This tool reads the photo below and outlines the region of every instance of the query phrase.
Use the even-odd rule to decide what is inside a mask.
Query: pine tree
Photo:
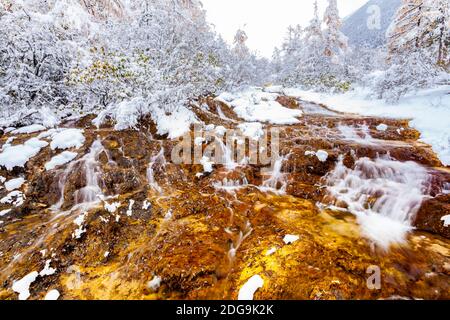
[[[437,65],[445,65],[449,64],[448,49],[450,45],[449,16],[449,4],[448,0],[404,0],[403,4],[398,11],[394,20],[387,32],[389,54],[391,59],[397,55],[406,55],[418,50],[422,50],[434,57]]]

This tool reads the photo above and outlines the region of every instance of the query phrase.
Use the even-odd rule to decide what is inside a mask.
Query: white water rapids
[[[427,197],[429,176],[425,168],[414,162],[401,162],[393,160],[388,157],[378,158],[374,160],[367,158],[361,158],[356,161],[354,169],[350,169],[344,166],[342,156],[335,169],[326,177],[327,190],[334,199],[334,204],[341,206],[345,204],[347,210],[356,216],[364,235],[384,248],[388,248],[391,243],[403,242],[407,233],[413,229],[412,224],[414,218],[420,208],[422,201]]]

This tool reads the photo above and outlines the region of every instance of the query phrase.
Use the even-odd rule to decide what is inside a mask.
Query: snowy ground
[[[439,88],[419,91],[414,94],[410,94],[404,97],[395,105],[389,104],[382,100],[368,98],[370,92],[366,89],[359,88],[345,94],[327,94],[310,91],[306,91],[299,89],[284,89],[285,94],[303,99],[304,100],[318,103],[322,103],[335,110],[343,112],[349,112],[369,116],[375,116],[412,119],[410,125],[421,132],[421,140],[426,143],[431,145],[444,165],[450,166],[450,86],[443,86]]]

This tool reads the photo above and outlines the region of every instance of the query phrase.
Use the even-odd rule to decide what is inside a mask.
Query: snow
[[[49,291],[44,298],[44,300],[58,300],[58,299],[60,296],[60,294],[58,290],[54,289],[53,289]]]
[[[131,216],[132,214],[132,209],[135,202],[135,201],[131,199],[129,202],[129,206],[126,212],[127,216]]]
[[[205,156],[203,156],[199,163],[203,165],[204,172],[205,172],[209,173],[213,171],[213,166],[214,162],[211,162],[209,158]]]
[[[277,251],[277,248],[275,247],[273,247],[268,250],[267,251],[265,255],[268,256],[272,255],[273,254]]]
[[[326,151],[322,150],[318,150],[316,153],[316,157],[322,162],[326,162],[326,161],[328,158],[328,153]]]
[[[35,125],[31,125],[23,127],[20,128],[12,131],[11,134],[15,134],[13,135],[20,134],[28,134],[37,132],[41,131],[46,130],[46,127],[38,124],[33,124]]]
[[[261,123],[257,122],[254,122],[250,123],[243,123],[238,125],[238,127],[242,132],[243,135],[250,138],[254,140],[258,140],[260,137],[264,135],[263,126]]]
[[[68,151],[64,151],[64,152],[53,157],[52,157],[50,161],[45,164],[45,169],[47,170],[51,170],[57,167],[58,166],[68,163],[77,157],[77,153],[72,152]]]
[[[148,282],[148,287],[154,291],[155,291],[160,287],[162,279],[158,276],[154,276],[152,280]]]
[[[277,85],[271,85],[273,86],[264,87],[263,90],[264,92],[273,93],[282,94],[284,93],[284,89],[283,86]]]
[[[220,136],[224,136],[227,130],[225,127],[221,126],[216,126],[214,130],[215,130],[216,134]]]
[[[31,284],[35,281],[38,275],[38,271],[33,271],[25,276],[21,279],[13,282],[12,289],[14,292],[19,293],[18,299],[21,300],[26,300],[28,299],[30,295],[29,288]]]
[[[382,131],[383,132],[387,130],[388,128],[389,127],[385,124],[379,124],[376,128],[378,131]]]
[[[120,202],[114,202],[110,204],[109,203],[105,201],[104,203],[104,207],[109,213],[113,213],[117,211],[121,204]]]
[[[50,267],[51,259],[47,260],[46,260],[44,268],[40,271],[39,275],[42,277],[44,276],[53,275],[56,271],[56,269]]]
[[[73,238],[78,239],[80,238],[82,234],[86,232],[86,230],[87,229],[83,228],[83,224],[88,213],[86,212],[77,217],[74,221],[75,224],[79,226],[78,227],[74,232],[72,235]]]
[[[0,217],[3,216],[4,216],[9,213],[12,209],[6,209],[1,211],[0,212]]]
[[[286,89],[286,94],[316,103],[323,103],[335,111],[357,113],[366,116],[374,116],[390,118],[401,118],[412,119],[409,125],[421,132],[421,141],[431,145],[444,165],[450,165],[450,96],[448,93],[450,90],[450,85],[437,87],[432,89],[420,90],[415,93],[410,93],[400,99],[397,104],[388,103],[383,100],[379,99],[370,98],[370,89],[357,88],[344,94],[335,94],[319,93],[312,91],[308,91],[297,89]]]
[[[168,139],[175,139],[182,136],[187,132],[189,132],[191,124],[198,123],[198,121],[192,111],[181,105],[179,108],[168,114],[165,110],[158,108],[151,109],[151,115],[157,126],[157,134],[162,135],[168,134]]]
[[[264,92],[258,88],[249,88],[249,89],[233,94],[223,93],[216,99],[224,102],[230,105],[238,116],[248,122],[264,122],[282,125],[290,125],[299,123],[298,117],[302,116],[302,110],[295,110],[283,107],[282,105],[275,101],[277,99],[278,95],[274,93]],[[230,100],[233,96],[233,100],[229,101],[224,100],[224,97]]]
[[[7,191],[10,191],[18,189],[24,184],[25,180],[26,179],[19,177],[21,178],[12,179],[6,182],[5,183],[4,185]]]
[[[0,198],[0,203],[5,204],[12,204],[17,207],[21,206],[23,204],[24,198],[24,194],[20,191],[16,190],[11,192],[1,199]]]
[[[297,235],[285,235],[285,237],[283,239],[284,243],[287,244],[291,244],[299,240],[301,238]]]
[[[20,145],[10,146],[3,150],[0,154],[0,166],[4,166],[7,170],[11,171],[15,167],[23,167],[31,158],[35,156],[40,152],[41,148],[45,147],[49,144],[36,138],[31,138],[24,143]]]
[[[262,288],[264,284],[264,280],[258,275],[254,275],[243,285],[239,291],[238,298],[238,300],[253,300],[254,293],[260,288]]]
[[[61,149],[78,148],[82,147],[85,142],[85,138],[83,134],[84,130],[72,128],[71,129],[67,129],[57,133],[52,136],[52,140],[50,146],[52,150]]]
[[[322,162],[326,162],[328,158],[328,153],[326,151],[322,150],[318,150],[317,152],[313,151],[307,151],[305,152],[305,156],[315,156]]]
[[[446,227],[450,226],[450,215],[446,215],[446,216],[441,217],[441,221],[443,221],[444,227]]]
[[[166,220],[171,220],[173,216],[173,214],[172,210],[169,209],[166,214],[165,213],[164,220],[168,221]]]
[[[194,144],[197,146],[201,146],[205,141],[206,140],[202,137],[196,137],[194,141]]]
[[[151,203],[147,200],[144,200],[142,207],[143,210],[147,210],[151,207]]]

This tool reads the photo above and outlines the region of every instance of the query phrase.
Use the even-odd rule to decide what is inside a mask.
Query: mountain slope
[[[356,46],[366,46],[374,48],[384,45],[385,41],[385,34],[395,14],[401,3],[401,0],[371,0],[349,17],[345,19],[342,30],[349,39],[349,44]],[[372,24],[373,19],[379,12],[380,23]]]

